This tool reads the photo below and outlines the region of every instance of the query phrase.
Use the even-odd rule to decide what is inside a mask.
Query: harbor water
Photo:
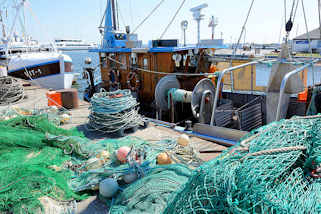
[[[72,67],[73,73],[77,74],[77,84],[76,86],[78,90],[80,99],[83,99],[83,95],[84,91],[88,85],[88,81],[82,77],[83,71],[84,71],[84,67],[89,65],[85,65],[85,62],[86,58],[90,58],[92,60],[91,67],[95,67],[99,66],[95,72],[95,84],[96,84],[101,81],[100,80],[100,75],[99,60],[98,53],[95,53],[84,50],[85,51],[68,51],[62,52],[67,55],[68,55],[72,58],[73,64],[73,69]]]

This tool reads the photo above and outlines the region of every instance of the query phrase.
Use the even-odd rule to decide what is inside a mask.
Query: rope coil
[[[137,127],[143,123],[143,118],[139,115],[137,107],[139,104],[134,97],[132,97],[130,90],[118,90],[114,92],[105,92],[104,90],[100,91],[102,92],[94,94],[91,100],[91,112],[89,116],[89,122],[87,128],[92,131],[99,131],[105,133],[113,133],[127,129]]]
[[[24,98],[24,90],[20,83],[17,80],[10,77],[0,77],[0,106],[2,105],[6,105],[16,103],[20,101]]]

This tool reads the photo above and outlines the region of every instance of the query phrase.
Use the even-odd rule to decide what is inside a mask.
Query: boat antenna
[[[218,19],[213,16],[210,18],[210,21],[208,27],[210,27],[212,31],[212,40],[214,40],[215,33],[215,29],[218,24]]]
[[[197,25],[197,31],[198,35],[197,36],[197,41],[199,45],[200,43],[200,25],[201,19],[202,21],[204,16],[205,15],[201,14],[201,10],[208,7],[208,4],[204,4],[200,5],[189,10],[192,12],[193,12],[193,17],[195,21],[196,19]]]
[[[185,20],[181,22],[181,26],[183,33],[183,42],[184,40],[183,45],[184,46],[186,46],[186,31],[188,26],[188,22],[189,21]]]
[[[186,1],[187,0],[183,0],[181,4],[175,13],[173,17],[169,23],[166,27],[162,34],[161,33],[160,39],[162,39],[166,33],[169,28],[172,24],[179,12],[182,8],[184,4]]]
[[[237,54],[236,53],[236,51],[241,41],[243,33],[244,33],[247,22],[251,11],[255,0],[252,0],[251,4],[249,9],[244,23],[242,29],[237,43],[233,50],[233,55]]]

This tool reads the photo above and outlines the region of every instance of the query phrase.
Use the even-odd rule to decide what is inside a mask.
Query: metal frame
[[[221,72],[220,73],[219,78],[217,83],[217,87],[218,85],[219,87],[221,83],[223,78],[226,73],[234,71],[239,69],[245,67],[252,65],[252,66],[257,64],[265,60],[263,59],[261,60],[259,60],[251,62],[236,66],[226,69]],[[214,126],[215,113],[217,106],[218,99],[219,95],[219,91],[218,86],[217,89],[215,92],[215,96],[214,101],[212,114],[210,126]]]
[[[280,95],[278,104],[277,111],[276,121],[278,121],[280,120],[281,108],[281,103],[284,96],[285,90],[286,85],[290,77],[298,73],[311,66],[313,66],[313,64],[318,62],[321,61],[321,59],[315,59],[307,64],[294,70],[287,74],[286,74],[281,83],[280,91]],[[314,73],[313,74],[314,76]]]
[[[204,123],[205,121],[204,115],[205,101],[206,97],[208,94],[211,95],[211,99],[213,99],[214,95],[212,91],[208,90],[205,90],[202,95],[200,108],[199,117],[199,121],[200,123]]]

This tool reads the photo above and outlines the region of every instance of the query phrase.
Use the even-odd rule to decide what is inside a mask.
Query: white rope
[[[34,14],[30,4],[27,4],[27,1],[26,4],[25,4],[29,10],[31,15],[38,24],[43,29],[45,29],[36,15],[37,14]],[[56,53],[57,51],[57,49],[54,43],[51,40],[50,44],[53,48]],[[43,30],[43,31],[45,35],[48,39],[50,38],[47,32],[49,31],[45,31]]]
[[[98,28],[103,28],[103,25],[102,27],[104,19],[105,18],[108,7],[108,3],[105,9],[104,13],[99,26]]]
[[[150,18],[153,13],[158,9],[165,0],[161,0],[157,6],[156,4],[156,7],[149,13],[145,19],[144,18],[140,24],[138,24],[138,26],[134,29],[133,33],[134,33],[143,25],[146,20]]]
[[[161,33],[160,39],[162,39],[166,33],[169,28],[172,24],[179,12],[182,8],[184,4],[186,1],[187,0],[183,0],[183,1],[178,9],[175,13],[173,17],[167,26],[162,34]]]
[[[284,23],[286,26],[287,20],[287,12],[286,7],[287,3],[286,5],[286,0],[284,0]]]
[[[308,39],[309,46],[309,50],[311,55],[311,61],[313,58],[313,54],[311,44],[311,38],[307,23],[306,15],[305,10],[304,4],[303,0],[301,0],[303,12],[305,23],[306,30]],[[311,66],[312,72],[312,76],[313,86],[315,83],[315,79],[314,66]]]
[[[117,4],[117,9],[118,13],[116,14],[119,14],[121,18],[121,20],[124,26],[125,29],[126,27],[126,22],[121,12],[121,9],[118,3]],[[118,18],[118,15],[117,16]],[[119,21],[118,22],[119,24]]]
[[[320,36],[320,40],[321,38],[321,0],[318,0],[318,8],[319,20],[319,24]]]
[[[293,23],[294,23],[296,16],[299,3],[299,0],[298,0],[296,5],[293,17]]]
[[[133,1],[129,0],[129,7],[130,13],[131,23],[132,27],[134,25],[133,21],[133,17],[132,6],[132,2]]]
[[[233,54],[234,56],[236,53],[236,49],[237,51],[238,45],[239,45],[244,31],[249,17],[251,11],[255,0],[252,0],[250,7],[248,11],[247,16],[243,25],[238,41],[236,46],[234,47]]]

